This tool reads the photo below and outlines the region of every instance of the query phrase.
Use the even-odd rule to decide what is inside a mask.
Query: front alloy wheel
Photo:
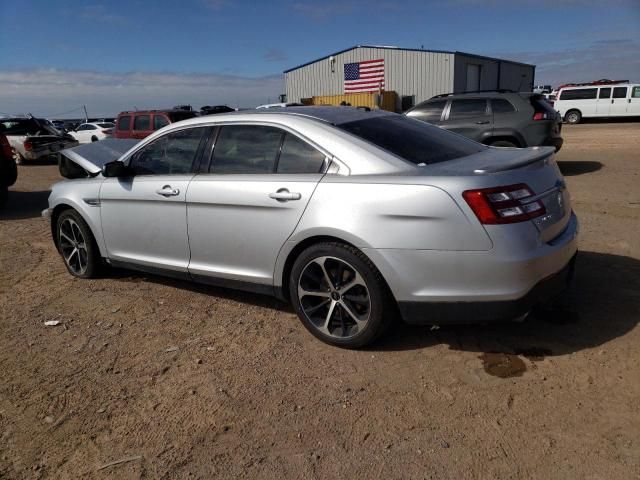
[[[62,212],[57,219],[56,227],[56,234],[57,246],[67,269],[73,275],[82,278],[91,278],[97,276],[100,270],[101,264],[101,260],[98,248],[89,226],[78,212],[71,209]]]
[[[85,274],[88,266],[88,257],[86,241],[79,226],[73,218],[65,218],[60,222],[59,239],[60,250],[67,267],[73,273],[78,276]]]

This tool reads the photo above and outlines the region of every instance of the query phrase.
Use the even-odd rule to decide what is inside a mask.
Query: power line
[[[61,115],[65,115],[69,113],[72,113],[76,111],[83,110],[83,106],[79,106],[81,107],[78,107],[69,111],[52,114],[46,116],[53,117]]]

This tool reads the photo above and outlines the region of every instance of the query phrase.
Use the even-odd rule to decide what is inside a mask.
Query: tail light
[[[532,219],[545,214],[546,210],[544,204],[539,200],[526,201],[529,197],[533,197],[534,193],[525,183],[507,186],[463,191],[463,197],[482,224],[505,224],[516,223]]]
[[[33,148],[33,146],[31,142],[27,140],[23,142],[24,149],[27,151],[31,151]]]
[[[102,133],[106,135],[112,135],[113,133],[113,129],[104,129],[106,130],[102,130]]]
[[[547,112],[536,112],[533,117],[533,120],[544,120],[552,118],[550,116]]]

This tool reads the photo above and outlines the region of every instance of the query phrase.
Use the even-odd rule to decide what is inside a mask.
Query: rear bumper
[[[556,273],[540,282],[524,296],[515,300],[484,302],[436,302],[432,303],[418,302],[399,302],[400,313],[406,323],[419,325],[468,324],[512,320],[527,314],[536,306],[552,300],[560,295],[570,284],[574,276],[576,253],[565,267]]]
[[[558,152],[561,148],[563,144],[563,138],[561,137],[549,137],[541,144],[544,146],[551,146],[555,147],[555,151]]]
[[[512,319],[526,314],[536,304],[549,300],[562,291],[562,284],[569,280],[577,249],[578,221],[573,212],[565,230],[548,242],[526,242],[532,237],[531,232],[532,225],[522,224],[501,227],[494,232],[494,248],[488,251],[383,250],[363,249],[380,271],[387,282],[399,306],[403,318],[406,322],[415,324],[482,323],[492,320]]]

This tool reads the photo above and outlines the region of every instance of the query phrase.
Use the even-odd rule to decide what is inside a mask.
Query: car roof
[[[563,87],[559,90],[580,89],[603,88],[629,87],[640,86],[640,84],[636,83],[627,83],[623,84],[608,84],[594,85],[572,86]]]
[[[445,99],[450,98],[462,97],[469,98],[486,98],[509,97],[528,95],[533,95],[533,92],[520,92],[500,90],[489,90],[485,91],[466,92],[454,93],[449,93],[433,96],[429,100]]]
[[[397,115],[395,113],[383,110],[376,110],[366,111],[355,107],[339,106],[295,106],[291,107],[275,107],[267,109],[231,112],[218,115],[216,118],[231,118],[234,116],[245,116],[249,115],[258,117],[266,115],[301,116],[326,122],[334,125],[338,125],[354,121],[362,120],[379,117]]]

